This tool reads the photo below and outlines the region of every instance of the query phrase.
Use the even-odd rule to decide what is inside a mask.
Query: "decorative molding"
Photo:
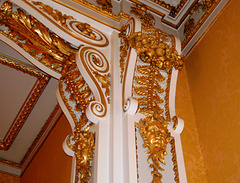
[[[75,183],[82,182],[89,182],[91,175],[91,171],[90,169],[92,165],[92,161],[95,147],[95,138],[93,133],[89,131],[90,129],[90,125],[83,130],[81,130],[81,127],[76,127],[76,129],[74,132],[74,136],[68,136],[66,142],[69,148],[73,151],[76,158],[75,177]]]
[[[55,118],[60,109],[60,106],[58,105],[57,104],[48,118],[38,134],[34,140],[31,145],[28,149],[28,150],[22,159],[20,163],[22,167],[23,165],[28,159],[30,155],[36,147],[37,145],[40,146],[40,141],[43,136],[43,135],[49,127],[50,125],[50,123],[52,123],[54,118]],[[55,123],[50,131],[51,131],[58,122],[58,120],[56,120]],[[44,138],[41,142],[45,141],[45,140]]]
[[[170,15],[172,17],[176,17],[177,15],[183,7],[187,1],[188,0],[180,0],[180,3],[176,6],[171,5],[162,0],[150,0],[153,2],[169,10],[170,10],[169,16]]]
[[[26,100],[22,106],[19,112],[8,131],[3,140],[0,141],[0,150],[8,150],[14,141],[17,136],[17,135],[23,126],[34,106],[38,100],[49,81],[49,79],[50,79],[48,75],[44,75],[42,72],[38,72],[22,65],[16,63],[12,61],[7,60],[6,58],[1,58],[0,56],[0,63],[15,69],[21,71],[30,75],[38,78],[28,96]]]
[[[131,17],[123,12],[119,12],[119,13],[120,14],[116,15],[110,11],[106,10],[94,5],[95,4],[90,3],[85,0],[72,0],[72,1],[77,3],[94,11],[98,13],[114,20],[118,22],[119,22],[123,19],[127,19],[126,20],[130,18]],[[58,0],[53,0],[53,1],[58,3],[66,7],[70,8],[70,7],[63,3]]]
[[[33,57],[44,65],[57,73],[61,73],[63,62],[68,59],[70,55],[76,53],[76,49],[74,48],[67,42],[52,32],[32,16],[27,14],[25,11],[20,8],[16,8],[11,2],[5,1],[2,5],[0,9],[0,21],[1,19],[0,25],[5,25],[5,30],[0,29],[0,33],[2,34],[14,42],[23,49],[27,52]]]
[[[49,80],[49,76],[45,74],[42,73],[42,72],[34,70],[29,68],[29,66],[23,66],[26,65],[26,64],[15,59],[14,60],[15,61],[10,61],[12,60],[14,59],[8,56],[9,59],[12,59],[10,60],[8,60],[6,56],[5,55],[0,53],[0,63],[4,65],[9,66],[11,68],[13,68],[24,73],[26,73],[39,79],[44,78],[46,79],[44,80]],[[22,64],[18,64],[15,62],[18,62]],[[6,58],[4,58],[5,56]]]
[[[0,163],[14,168],[21,169],[22,165],[14,162],[10,161],[0,158]]]
[[[177,161],[176,151],[175,142],[174,138],[173,137],[170,141],[171,149],[172,157],[173,167],[174,165],[173,169],[175,176],[175,177],[174,179],[176,183],[180,183],[179,177],[179,173]]]
[[[75,19],[71,16],[70,15],[62,14],[59,10],[55,9],[50,6],[38,1],[30,1],[24,0],[28,4],[41,14],[59,28],[68,34],[81,41],[93,46],[102,47],[106,47],[109,43],[109,42],[107,38],[103,33],[96,29],[90,26],[89,24],[80,22]],[[51,18],[48,17],[50,16]]]
[[[0,163],[12,167],[20,169],[22,169],[22,168],[25,163],[29,158],[32,152],[35,150],[36,153],[39,150],[34,148],[40,148],[41,146],[42,145],[38,143],[44,143],[42,142],[45,141],[47,136],[42,139],[44,133],[45,133],[53,119],[54,119],[57,113],[60,109],[60,106],[58,105],[57,104],[47,120],[46,121],[44,125],[41,129],[37,136],[34,140],[33,142],[24,156],[20,163],[15,163],[11,161],[3,160],[5,159],[0,159]],[[53,126],[49,131],[51,131],[58,121],[59,120],[56,120],[54,125]],[[41,138],[41,142],[40,141]],[[28,163],[29,165],[29,162]]]
[[[172,69],[174,68],[178,70],[183,67],[183,56],[179,55],[175,47],[175,38],[172,36],[153,27],[154,23],[154,18],[148,11],[147,7],[137,5],[131,9],[131,14],[132,13],[139,17],[142,22],[142,31],[138,32],[132,32],[129,26],[134,24],[127,24],[124,28],[123,26],[119,35],[122,39],[123,46],[121,48],[121,57],[120,61],[121,75],[122,76],[124,71],[123,67],[128,65],[124,61],[130,61],[126,58],[129,53],[129,47],[136,51],[137,58],[133,80],[132,95],[138,102],[139,107],[138,111],[146,116],[140,120],[139,123],[135,123],[135,125],[139,130],[141,136],[144,142],[143,147],[149,149],[144,153],[149,154],[148,159],[149,166],[153,169],[151,173],[153,178],[152,182],[162,182],[162,176],[161,171],[165,170],[161,166],[161,164],[165,164],[164,156],[167,156],[167,145],[172,138],[167,126],[171,123],[169,111],[169,97],[171,77]],[[160,106],[165,103],[164,108]],[[161,97],[163,92],[164,99]]]
[[[183,50],[188,43],[193,37],[203,24],[214,10],[221,1],[222,0],[209,0],[207,1],[197,1],[194,5],[190,10],[188,19],[184,25],[184,32],[185,38],[182,42],[182,48]],[[195,14],[199,14],[201,10],[204,13],[199,20],[195,24],[195,20],[193,16]]]

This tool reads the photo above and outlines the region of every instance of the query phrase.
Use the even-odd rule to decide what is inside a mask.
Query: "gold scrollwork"
[[[153,177],[152,183],[162,183],[161,178],[162,180],[162,174],[159,172],[165,170],[161,167],[160,163],[164,164],[165,165],[166,164],[164,158],[167,154],[167,145],[170,141],[172,137],[171,137],[170,133],[167,128],[167,127],[170,122],[171,121],[166,121],[162,116],[154,114],[151,114],[140,120],[139,123],[135,123],[137,128],[138,128],[141,136],[144,142],[143,147],[149,149],[144,153],[149,154],[148,161],[150,164],[150,168],[154,169],[151,173]],[[150,158],[153,161],[149,162]]]
[[[94,134],[88,130],[90,129],[90,126],[89,126],[83,130],[80,129],[82,128],[77,126],[74,133],[74,136],[71,140],[69,135],[67,142],[68,147],[74,152],[76,159],[76,168],[75,183],[79,183],[79,178],[81,183],[85,183],[89,182],[91,174],[91,170],[90,169],[92,165],[91,164],[91,160],[92,162],[95,147],[95,143]]]
[[[40,13],[44,12],[51,16],[55,21],[59,23],[60,24],[54,24],[56,25],[61,29],[62,29],[62,25],[68,33],[74,37],[88,44],[95,46],[103,47],[108,45],[109,43],[108,39],[107,38],[103,33],[96,29],[90,26],[89,24],[80,22],[76,20],[71,16],[70,15],[62,14],[59,10],[55,9],[50,6],[38,1],[28,1],[33,4],[35,9],[39,11],[40,9]],[[88,39],[83,39],[86,38]]]
[[[101,116],[105,116],[107,111],[107,105],[105,97],[106,97],[109,103],[109,99],[110,91],[109,89],[110,85],[109,63],[105,56],[100,52],[94,48],[90,47],[83,47],[80,51],[80,58],[84,67],[94,83],[97,88],[98,91],[100,96],[100,101],[104,107],[105,111]],[[105,89],[105,96],[104,98],[103,89]],[[102,86],[100,86],[98,82],[100,82]]]
[[[46,66],[56,72],[60,73],[62,69],[63,61],[67,59],[71,54],[75,54],[77,50],[74,48],[67,42],[48,29],[36,19],[32,16],[26,14],[26,12],[19,8],[13,8],[13,4],[7,1],[2,4],[0,11],[0,25],[4,25],[8,30],[1,30],[0,28],[0,33],[4,35],[21,47],[32,56]]]
[[[127,66],[129,58],[129,54],[131,50],[132,49],[128,46],[126,37],[134,33],[135,29],[135,22],[133,18],[131,18],[127,23],[126,25],[121,27],[120,32],[118,36],[121,38],[120,55],[120,65],[121,73],[120,77],[121,79],[121,83],[124,82],[123,79],[124,71]],[[126,76],[126,73],[125,74]],[[125,76],[124,77],[125,79]],[[123,86],[124,88],[124,85]]]

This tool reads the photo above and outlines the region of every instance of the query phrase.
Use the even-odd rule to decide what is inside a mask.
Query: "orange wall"
[[[71,133],[71,130],[66,118],[63,114],[52,131],[29,166],[22,176],[22,183],[66,183],[70,182],[72,158],[65,154],[62,148],[62,144],[67,135]]]
[[[0,172],[0,183],[18,183],[22,182],[20,181],[20,177],[19,176],[8,173],[1,171]]]
[[[182,145],[184,155],[185,165],[186,169],[187,179],[189,183],[206,183],[207,181],[206,176],[203,159],[199,142],[199,138],[197,130],[197,127],[194,115],[190,93],[186,74],[185,67],[183,70],[179,72],[177,84],[176,95],[176,115],[181,118],[184,119],[184,129],[181,135]]]
[[[208,183],[233,183],[240,182],[240,96],[240,59],[239,55],[240,51],[240,4],[239,0],[232,0],[207,33],[186,59],[186,68],[192,100],[199,136],[205,166],[207,174]]]

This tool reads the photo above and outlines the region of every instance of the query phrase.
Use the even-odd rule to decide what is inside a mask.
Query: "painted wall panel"
[[[31,163],[24,173],[21,178],[23,183],[65,183],[70,182],[71,170],[72,158],[66,155],[62,148],[62,144],[67,135],[71,133],[70,126],[65,116],[63,114],[52,131]]]

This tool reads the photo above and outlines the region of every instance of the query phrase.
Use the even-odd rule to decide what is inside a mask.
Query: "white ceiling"
[[[15,68],[10,67],[1,63],[0,64],[0,83],[1,87],[0,94],[0,140],[4,140],[9,134],[9,130],[11,130],[13,126],[17,121],[23,109],[26,104],[27,100],[31,95],[35,84],[38,80],[38,78]],[[46,86],[35,105],[32,109],[30,115],[25,117],[26,119],[23,126],[20,130],[17,136],[8,150],[0,150],[0,158],[8,161],[23,165],[20,163],[30,147],[47,120],[50,115],[57,104],[56,96],[55,91],[58,83],[56,79],[51,78],[49,82]],[[6,44],[0,41],[0,57],[6,59],[10,62],[14,62],[14,63],[33,70],[46,74],[39,70],[35,67],[17,52],[10,47]],[[6,166],[4,164],[0,164],[0,170],[5,170]],[[9,172],[18,174],[21,172],[19,171],[12,170]]]

